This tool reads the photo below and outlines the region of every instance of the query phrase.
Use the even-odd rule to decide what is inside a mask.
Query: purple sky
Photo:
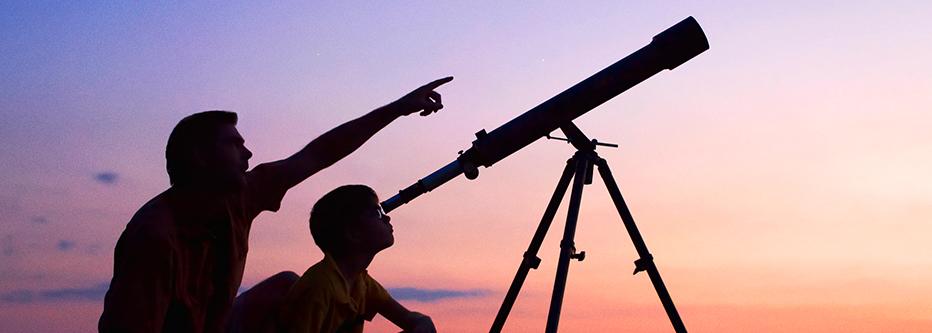
[[[285,157],[322,132],[384,104],[433,79],[452,74],[456,79],[440,89],[446,109],[430,118],[405,117],[378,134],[358,152],[290,191],[279,213],[261,215],[253,231],[244,287],[282,270],[302,271],[321,257],[306,230],[306,214],[318,196],[343,183],[366,183],[386,197],[455,158],[481,128],[489,131],[646,44],[657,33],[690,15],[704,28],[712,48],[673,71],[665,71],[580,118],[577,124],[590,135],[622,146],[600,152],[610,162],[686,322],[692,331],[929,331],[932,327],[932,256],[932,226],[932,130],[932,25],[928,20],[932,6],[918,1],[834,2],[620,2],[409,2],[393,5],[365,2],[164,4],[10,1],[0,4],[0,159],[5,176],[0,179],[0,332],[85,332],[93,329],[101,307],[100,295],[111,275],[113,245],[134,210],[168,185],[163,156],[168,133],[181,117],[201,110],[226,109],[240,113],[240,129],[254,155],[251,165]],[[563,143],[539,141],[481,173],[477,181],[457,179],[393,213],[397,245],[379,256],[369,271],[415,309],[433,315],[443,332],[481,332],[490,324],[571,150]],[[635,254],[599,181],[587,189],[577,242],[591,257],[572,266],[562,331],[670,331],[646,276],[629,277]],[[541,251],[544,265],[532,273],[509,327],[515,331],[540,331],[544,324],[563,211]],[[393,331],[381,320],[372,330]]]

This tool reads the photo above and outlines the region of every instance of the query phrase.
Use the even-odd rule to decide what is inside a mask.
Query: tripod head
[[[549,139],[563,141],[573,145],[578,151],[594,151],[597,146],[602,146],[614,148],[619,148],[618,144],[600,142],[595,139],[589,139],[571,122],[569,122],[559,128],[561,129],[568,138],[555,137],[548,134],[545,138]]]

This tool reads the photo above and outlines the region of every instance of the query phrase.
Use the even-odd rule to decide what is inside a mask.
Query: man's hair
[[[236,113],[228,111],[213,110],[193,114],[182,119],[173,129],[169,137],[165,152],[167,172],[169,176],[170,184],[175,185],[190,182],[197,173],[193,158],[196,150],[201,149],[214,139],[219,128],[228,125],[236,125],[238,118]]]
[[[310,231],[317,246],[326,252],[335,250],[337,246],[345,241],[344,234],[349,222],[359,218],[364,211],[369,205],[372,198],[376,197],[376,193],[370,187],[363,185],[345,185],[337,188],[324,195],[314,205],[310,214],[309,225]]]

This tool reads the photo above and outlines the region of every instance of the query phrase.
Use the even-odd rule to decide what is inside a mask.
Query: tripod
[[[560,253],[545,333],[555,333],[557,330],[568,273],[570,259],[585,260],[585,251],[577,253],[574,243],[575,232],[584,185],[592,184],[593,167],[596,165],[639,256],[635,263],[634,275],[642,271],[646,271],[676,332],[685,333],[686,329],[663,282],[644,241],[640,233],[605,160],[599,157],[595,150],[597,146],[617,146],[588,139],[575,125],[570,122],[560,128],[567,136],[565,140],[572,144],[578,151],[569,159],[552,197],[520,265],[518,270],[492,326],[490,332],[496,333],[500,332],[527,276],[530,269],[537,269],[541,261],[537,254],[572,178],[574,180],[568,209],[564,235],[560,245]]]

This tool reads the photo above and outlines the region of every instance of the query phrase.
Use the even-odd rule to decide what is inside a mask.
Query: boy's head
[[[309,223],[310,231],[315,242],[324,252],[331,253],[362,252],[374,254],[392,245],[394,241],[390,219],[382,210],[377,196],[372,189],[364,185],[344,185],[329,192],[316,202],[311,211]]]

